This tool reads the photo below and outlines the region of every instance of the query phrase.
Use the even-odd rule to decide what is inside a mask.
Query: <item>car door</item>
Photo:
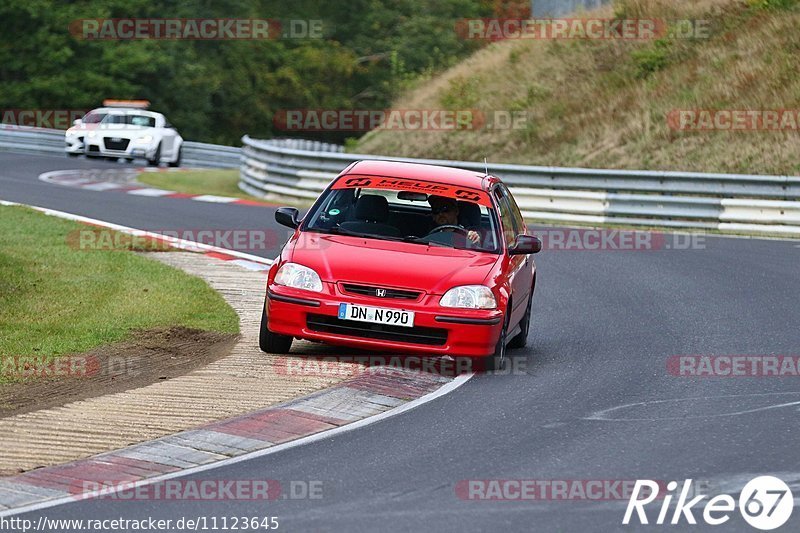
[[[506,187],[500,183],[495,186],[493,193],[498,206],[506,250],[509,280],[509,285],[511,289],[512,302],[511,317],[509,323],[512,327],[517,325],[524,315],[533,280],[532,269],[530,265],[530,259],[528,255],[510,255],[507,250],[513,245],[517,235],[526,233],[527,229],[517,206]]]

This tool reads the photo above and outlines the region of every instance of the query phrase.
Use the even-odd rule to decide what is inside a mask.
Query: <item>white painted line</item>
[[[199,201],[217,203],[229,203],[237,201],[239,199],[232,197],[227,197],[211,195],[200,195],[195,197],[191,198],[192,200]]]
[[[51,171],[39,175],[38,179],[45,182],[66,186],[72,186],[79,185],[83,183],[89,183],[95,181],[91,178],[84,177],[84,171],[78,170],[63,170],[61,171]]]
[[[472,378],[474,374],[464,374],[457,377],[433,392],[397,407],[374,416],[282,444],[216,462],[142,480],[134,483],[134,487],[151,485],[166,480],[187,476],[206,471],[269,455],[293,448],[325,439],[375,423],[406,412],[430,402],[455,390]],[[31,512],[80,501],[83,501],[77,494],[63,497],[18,508],[0,512],[0,517],[4,517]],[[119,491],[132,489],[131,485],[125,484],[111,489],[104,489],[103,495],[115,493]]]
[[[726,413],[704,415],[680,416],[669,416],[645,418],[609,418],[610,414],[616,411],[633,407],[646,406],[676,402],[689,402],[703,400],[729,399],[791,395],[800,395],[800,391],[791,391],[789,392],[781,392],[759,393],[679,398],[652,400],[629,403],[597,411],[588,416],[584,420],[615,422],[625,422],[671,420],[682,420],[715,418],[737,416],[798,405],[800,405],[800,401],[788,402]]]
[[[98,182],[88,185],[84,185],[82,188],[90,190],[99,191],[103,191],[116,189],[126,186],[120,183],[108,182]]]
[[[94,180],[87,178],[67,178],[69,179],[48,180],[48,182],[64,186],[82,186],[85,184],[89,184],[94,183]]]
[[[135,189],[128,191],[128,194],[151,197],[158,197],[163,196],[170,195],[176,192],[167,190],[152,188],[143,188],[141,189]]]
[[[269,266],[262,263],[258,263],[242,259],[231,260],[230,262],[238,265],[248,270],[257,271],[268,270]]]
[[[237,251],[163,235],[158,233],[135,229],[78,215],[36,206],[0,200],[0,205],[9,206],[20,206],[30,208],[51,216],[90,224],[111,229],[135,236],[145,236],[167,243],[176,248],[192,251],[206,251],[222,253],[266,265],[271,265],[273,260]]]

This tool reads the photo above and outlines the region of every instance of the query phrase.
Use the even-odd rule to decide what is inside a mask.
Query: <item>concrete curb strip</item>
[[[9,453],[9,461],[19,461],[26,450],[14,449],[15,440],[39,430],[52,433],[39,441],[47,446],[32,446],[30,453],[39,455],[34,464],[51,464],[10,477],[0,478],[0,517],[83,497],[99,484],[108,492],[108,485],[128,484],[113,490],[123,490],[131,483],[149,483],[205,469],[250,455],[270,453],[397,414],[446,393],[469,380],[471,373],[453,378],[412,370],[381,367],[366,368],[343,381],[347,373],[310,379],[281,374],[279,357],[258,352],[255,338],[263,293],[263,272],[271,262],[260,257],[171,238],[166,240],[176,247],[204,255],[162,252],[150,256],[198,276],[211,265],[217,274],[206,280],[224,296],[240,315],[243,336],[231,355],[190,374],[130,391],[85,400],[50,410],[44,410],[0,420],[0,427],[6,426],[3,446]],[[126,232],[149,233],[67,213],[27,205],[49,215]],[[112,451],[101,450],[136,440],[136,435],[114,435],[116,425],[160,437]],[[102,420],[97,446],[90,446],[91,435],[86,435],[92,415]],[[298,352],[309,354],[327,353],[316,345],[298,342]],[[159,405],[169,411],[168,421],[158,422]],[[271,389],[269,395],[254,390],[258,383]],[[331,387],[305,396],[290,398],[321,387]],[[229,284],[243,280],[252,285],[235,287]],[[94,454],[90,457],[63,462],[72,453],[74,458]],[[338,363],[346,370],[358,365],[354,363]],[[60,458],[56,451],[63,446],[69,449]],[[204,396],[210,392],[209,383],[217,394],[212,398]],[[238,417],[236,408],[251,412]],[[0,205],[21,205],[1,200]],[[269,399],[284,397],[282,403]],[[259,402],[270,407],[257,408]]]
[[[77,500],[110,494],[130,488],[134,483],[162,481],[168,475],[187,474],[229,459],[245,456],[338,428],[343,428],[376,415],[388,415],[402,407],[415,407],[416,401],[436,397],[444,384],[460,385],[472,376],[466,375],[453,379],[421,372],[377,367],[366,370],[364,374],[326,390],[273,407],[74,462],[35,470],[15,476],[0,479],[0,517],[18,513],[36,504],[73,499]],[[393,392],[386,385],[400,380],[404,385]]]

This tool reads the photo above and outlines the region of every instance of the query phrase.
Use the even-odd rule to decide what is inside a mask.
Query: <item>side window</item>
[[[503,237],[507,247],[512,245],[517,234],[514,218],[508,202],[500,187],[496,187],[494,190],[494,196],[499,209],[499,215],[502,228]]]
[[[519,208],[515,200],[508,189],[503,185],[498,186],[502,189],[510,207],[512,215],[514,219],[517,234],[521,234],[526,233],[526,224]]]

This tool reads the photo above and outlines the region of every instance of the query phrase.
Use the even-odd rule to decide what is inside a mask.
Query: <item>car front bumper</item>
[[[118,149],[111,149],[106,146],[103,137],[98,137],[92,138],[86,137],[84,142],[85,146],[84,151],[91,155],[125,158],[138,158],[153,159],[158,146],[152,143],[148,144],[137,143],[135,139],[124,139],[129,141],[124,148]]]
[[[84,149],[83,136],[79,135],[66,135],[65,140],[65,152],[69,154],[80,154],[84,153]]]
[[[384,351],[420,355],[440,355],[482,357],[493,354],[501,332],[503,315],[500,310],[476,310],[443,308],[438,305],[439,296],[426,295],[418,302],[402,300],[369,298],[337,293],[326,284],[326,292],[316,293],[273,284],[268,287],[266,308],[269,330],[275,333],[359,349]],[[413,327],[388,326],[338,319],[338,313],[341,302],[384,308],[411,311],[415,313]]]

